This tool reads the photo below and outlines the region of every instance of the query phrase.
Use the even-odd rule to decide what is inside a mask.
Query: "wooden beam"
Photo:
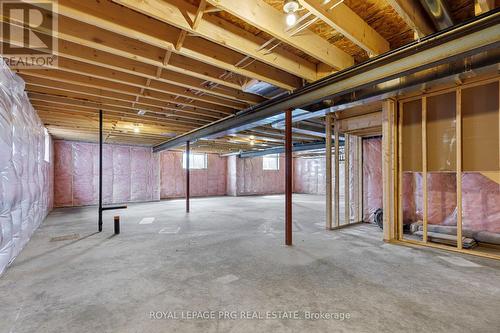
[[[248,0],[244,1],[222,0],[206,0],[211,4],[226,11],[278,39],[294,47],[328,65],[339,70],[349,67],[354,64],[353,58],[348,54],[338,48],[319,36],[310,31],[305,30],[300,34],[291,36],[285,32],[284,14],[262,0]]]
[[[383,132],[382,141],[382,155],[383,199],[383,227],[384,241],[391,241],[396,239],[396,197],[397,193],[396,186],[397,173],[396,138],[397,134],[396,129],[396,102],[391,99],[383,101],[382,122]]]
[[[405,22],[409,27],[417,33],[419,37],[423,37],[432,33],[436,31],[427,17],[425,11],[422,7],[417,0],[386,0],[390,5],[398,14]]]
[[[72,18],[65,17],[60,12],[59,21],[59,30],[58,37],[76,44],[81,44],[115,54],[127,57],[127,53],[131,54],[128,58],[157,63],[161,66],[161,59],[166,49],[216,67],[248,77],[268,82],[284,89],[295,89],[301,85],[300,79],[266,64],[258,62],[251,67],[240,67],[233,65],[242,58],[241,54],[207,41],[202,49],[192,49],[197,43],[184,44],[182,49],[178,51],[175,48],[180,31],[172,26],[173,31],[168,35],[146,40],[140,38],[139,32],[130,32],[128,27],[123,27],[122,34],[105,29],[110,22],[97,18],[95,23],[80,22],[77,17],[89,18],[87,14],[70,12]],[[144,21],[145,17],[138,13],[138,18]],[[196,71],[198,66],[193,66],[192,70]],[[44,32],[43,28],[36,29]],[[87,4],[92,2],[81,2]]]
[[[58,70],[53,69],[49,70],[37,69],[31,70],[18,70],[18,73],[25,77],[35,77],[53,80],[62,83],[70,83],[91,88],[103,89],[112,92],[126,94],[136,97],[143,98],[148,98],[160,101],[164,103],[161,107],[169,107],[168,103],[172,103],[172,105],[181,105],[188,108],[197,108],[209,111],[215,113],[229,115],[234,113],[236,109],[222,105],[213,104],[205,101],[206,100],[191,99],[188,97],[180,98],[174,93],[166,93],[157,88],[146,88],[142,94],[140,90],[143,85],[135,86],[124,84],[125,80],[121,82],[110,81],[98,76],[91,76]]]
[[[286,89],[293,89],[299,87],[301,83],[296,76],[306,76],[312,80],[316,78],[315,69],[313,65],[305,60],[288,52],[268,54],[257,49],[265,40],[255,36],[221,19],[214,17],[206,17],[200,21],[198,28],[195,32],[191,27],[197,8],[183,1],[175,5],[165,1],[155,0],[143,1],[127,0],[113,1],[124,6],[105,1],[60,0],[59,5],[59,14],[68,17],[84,22],[90,25],[141,41],[160,48],[167,49],[203,62],[249,77],[258,79]],[[179,29],[188,31],[211,41],[210,48],[205,48],[202,53],[189,49],[193,44],[185,45],[180,51],[175,50],[174,44],[177,37]],[[241,54],[252,56],[259,61],[255,67],[256,71],[234,66],[235,62],[225,62],[224,57],[229,55],[241,58]],[[142,13],[157,20],[147,19]]]
[[[456,150],[456,177],[457,211],[457,249],[461,250],[463,246],[462,237],[463,233],[462,232],[463,217],[462,204],[462,97],[462,88],[458,86],[456,93]]]
[[[422,134],[422,170],[423,206],[423,242],[426,243],[429,241],[427,236],[428,232],[428,190],[427,167],[427,105],[427,98],[425,95],[422,99],[422,118],[421,122]]]
[[[196,12],[192,25],[192,29],[195,31],[196,31],[200,23],[205,12],[206,6],[207,5],[206,0],[200,0],[200,3]]]
[[[340,164],[340,147],[339,143],[340,137],[340,133],[337,119],[335,119],[334,124],[334,168],[335,173],[334,180],[334,195],[333,193],[334,207],[333,211],[334,215],[333,218],[335,228],[340,226],[340,183],[340,174],[339,170]]]
[[[103,53],[109,56],[116,55],[132,61],[145,63],[139,67],[144,67],[148,64],[157,67],[169,68],[169,70],[216,83],[225,86],[241,90],[242,87],[240,75],[227,75],[221,80],[222,75],[226,73],[227,69],[216,67],[176,53],[170,60],[166,55],[171,55],[171,51],[158,48],[145,43],[139,40],[121,37],[108,31],[101,29],[61,16],[59,19],[59,32],[57,37],[59,38],[59,52],[69,57],[68,51],[74,56],[81,55],[80,50],[73,50],[83,46],[91,49],[101,51],[101,58]],[[81,54],[86,56],[87,59],[92,59],[92,53],[87,57],[87,51]],[[40,32],[48,32],[40,28]]]
[[[350,210],[351,205],[350,202],[350,162],[351,164],[350,157],[350,151],[351,147],[350,142],[350,134],[344,134],[344,192],[344,214],[345,212],[344,224],[350,224],[351,222],[350,215],[351,217]]]
[[[187,35],[187,31],[183,30],[182,30],[179,35],[179,36],[175,45],[175,49],[178,51],[180,51],[184,43],[185,39]]]
[[[334,29],[363,49],[371,55],[377,55],[385,52],[390,49],[388,41],[386,40],[360,17],[344,3],[335,1],[324,4],[324,0],[300,0],[301,5]]]
[[[102,97],[117,100],[115,101],[125,102],[124,105],[132,104],[132,108],[136,113],[139,109],[155,113],[168,114],[176,113],[197,116],[203,119],[214,121],[227,116],[225,113],[214,113],[206,110],[189,107],[184,107],[180,105],[166,102],[145,97],[129,95],[111,91],[104,90],[97,88],[82,86],[76,84],[68,83],[61,84],[59,81],[33,76],[34,77],[24,75],[23,78],[27,84],[48,89],[45,91],[52,91],[49,89],[54,89],[60,92],[65,91],[75,93],[83,93],[91,96]]]
[[[76,106],[93,110],[98,109],[102,109],[108,111],[112,111],[131,114],[137,114],[131,109],[126,107],[109,104],[105,104],[106,100],[99,101],[94,99],[92,100],[83,100],[79,99],[74,96],[54,95],[47,93],[46,90],[40,89],[34,89],[28,92],[28,95],[35,105],[38,101],[49,102],[70,107]],[[185,125],[184,127],[193,129],[207,123],[206,121],[198,120],[189,120],[183,119],[183,117],[176,114],[165,114],[164,119],[166,123],[171,122],[175,123],[178,125]],[[161,114],[161,111],[156,113]]]
[[[332,228],[332,216],[333,218],[332,209],[332,115],[328,114],[326,117],[325,131],[326,139],[325,151],[326,150],[325,156],[326,160],[326,229],[329,230]]]
[[[475,14],[476,16],[491,10],[495,8],[495,0],[475,0]]]
[[[268,41],[261,37],[256,36],[224,20],[209,14],[205,14],[204,18],[199,23],[197,29],[193,29],[192,25],[195,20],[195,16],[198,8],[182,0],[172,0],[168,1],[156,0],[150,0],[146,2],[137,0],[112,0],[115,2],[139,12],[174,26],[180,29],[189,31],[205,39],[217,44],[222,45],[230,49],[287,72],[310,81],[317,80],[315,65],[285,50],[274,50],[270,53],[260,47]]]

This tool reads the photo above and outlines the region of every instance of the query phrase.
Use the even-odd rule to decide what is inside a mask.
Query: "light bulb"
[[[135,133],[139,133],[140,131],[139,127],[134,127],[134,131]]]
[[[293,12],[286,15],[286,23],[288,26],[292,26],[296,23],[297,19],[295,13],[294,14]]]
[[[255,143],[254,139],[253,141],[252,139],[250,142],[250,146],[251,144],[253,146]]]

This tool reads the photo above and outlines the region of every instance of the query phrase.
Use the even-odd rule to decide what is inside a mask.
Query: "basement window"
[[[271,154],[269,155],[265,155],[263,158],[263,170],[268,170],[275,171],[279,170],[279,154]]]
[[[190,169],[207,169],[208,167],[208,155],[205,153],[192,153],[190,154],[189,165]],[[186,169],[187,165],[186,162],[187,162],[186,158],[187,154],[183,152],[183,169]]]

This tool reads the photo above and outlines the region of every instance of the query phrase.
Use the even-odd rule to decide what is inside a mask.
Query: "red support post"
[[[190,143],[188,140],[186,143],[186,212],[189,213],[190,209]]]
[[[293,161],[292,156],[292,110],[290,109],[286,111],[285,120],[285,244],[291,247],[292,243],[292,180],[293,182],[292,173],[292,165]]]

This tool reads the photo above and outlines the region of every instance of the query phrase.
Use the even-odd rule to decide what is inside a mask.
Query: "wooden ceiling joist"
[[[44,88],[53,89],[63,92],[63,91],[84,93],[93,97],[104,97],[124,102],[124,104],[132,106],[129,112],[138,113],[138,110],[149,111],[152,113],[172,115],[172,114],[189,116],[190,119],[201,119],[209,121],[214,121],[222,118],[226,115],[215,115],[206,111],[189,108],[185,108],[170,106],[166,106],[162,102],[144,98],[133,100],[130,96],[118,93],[99,90],[95,88],[83,87],[71,84],[66,84],[63,86],[58,85],[56,81],[33,77],[25,77],[25,80],[28,85]]]
[[[206,0],[212,5],[222,9],[280,40],[294,47],[324,63],[336,70],[340,70],[349,67],[354,64],[353,58],[348,54],[319,36],[308,30],[304,30],[301,34],[291,35],[285,32],[284,27],[284,14],[262,0],[248,0],[244,1],[224,0]],[[134,0],[123,0],[119,2],[131,2]]]
[[[434,32],[435,30],[432,25],[427,18],[424,10],[418,1],[419,0],[386,0],[391,6],[405,22],[412,30],[417,33],[419,37],[423,37],[430,34]]]
[[[196,127],[193,125],[186,125],[175,123],[165,123],[164,120],[159,117],[152,115],[139,116],[122,112],[109,110],[104,110],[104,117],[105,121],[124,121],[133,124],[142,124],[151,126],[155,126],[162,129],[162,134],[164,137],[176,135],[185,131]],[[58,112],[67,119],[72,119],[67,114],[80,114],[98,117],[99,115],[99,109],[95,109],[71,105],[67,106],[67,105],[50,102],[46,102],[41,100],[34,100],[33,105],[37,107],[37,110],[45,111]]]
[[[362,48],[371,55],[377,55],[385,52],[389,50],[389,43],[376,31],[344,3],[338,0],[334,0],[326,3],[322,0],[299,0],[300,4],[310,12]]]
[[[100,1],[60,0],[59,4],[60,24],[65,24],[65,17],[75,21],[84,22],[87,28],[78,32],[93,37],[100,41],[105,39],[100,34],[104,30],[134,41],[139,42],[186,56],[216,67],[248,77],[264,81],[288,90],[295,89],[301,85],[300,80],[295,76],[273,66],[259,61],[250,68],[243,68],[233,65],[242,58],[242,54],[229,48],[207,40],[201,51],[194,47],[198,44],[192,42],[195,37],[186,37],[182,46],[178,51],[175,47],[181,30],[193,32],[183,15],[176,17],[177,23],[180,18],[185,22],[185,29],[180,29],[170,21],[170,25],[148,18],[139,13],[106,0]],[[197,31],[199,33],[204,25],[205,19],[203,19]],[[152,12],[156,15],[146,14],[158,19],[158,12]],[[68,28],[72,28],[72,24],[67,24]],[[192,16],[197,11],[193,8]],[[147,6],[152,2],[143,3]],[[143,47],[139,51],[147,49]],[[66,30],[62,30],[67,34]]]
[[[25,88],[34,107],[54,138],[97,141],[99,110],[105,112],[104,129],[106,142],[152,145],[213,123],[254,105],[264,102],[268,98],[250,92],[249,84],[265,82],[283,90],[294,90],[344,68],[366,59],[365,49],[371,56],[389,51],[389,44],[398,47],[411,39],[412,33],[408,26],[422,36],[432,32],[432,25],[417,0],[388,0],[396,12],[387,3],[364,6],[352,1],[330,0],[298,0],[308,12],[299,29],[287,29],[281,0],[48,0],[58,2],[57,67],[42,69],[19,69],[18,73],[26,82]],[[266,125],[216,139],[201,140],[192,146],[194,150],[221,152],[256,149],[282,145],[284,134],[282,130]],[[319,136],[294,133],[294,141],[304,143],[317,141]],[[488,0],[476,0],[481,11],[487,10]],[[4,24],[19,25],[23,23],[0,17]],[[44,27],[37,27],[38,32],[50,34]],[[1,43],[14,42],[4,38]],[[397,12],[408,24],[397,17]]]
[[[114,111],[132,115],[137,113],[125,106],[113,104],[104,104],[101,102],[94,100],[82,100],[71,96],[51,95],[46,93],[47,89],[39,87],[33,89],[33,91],[28,94],[31,100],[36,101],[50,102],[69,107],[77,106],[97,110],[101,109],[105,111]],[[166,124],[179,125],[185,125],[188,127],[204,126],[207,122],[199,119],[186,119],[187,116],[177,113],[171,113],[163,112],[156,110],[158,111],[150,111],[159,115],[163,114],[163,117],[158,117],[159,120]]]
[[[243,55],[247,56],[291,74],[309,81],[313,81],[317,79],[316,70],[315,65],[287,51],[281,50],[269,53],[260,48],[267,40],[249,33],[247,31],[235,26],[228,22],[207,13],[199,21],[197,28],[193,30],[192,25],[195,21],[198,8],[182,0],[171,0],[167,1],[159,0],[151,0],[146,2],[134,0],[112,0],[117,3],[171,25],[199,36],[216,44],[224,46]]]
[[[179,105],[191,106],[200,108],[217,113],[232,114],[239,109],[235,106],[230,107],[222,103],[223,105],[212,103],[212,100],[208,101],[204,98],[198,96],[182,95],[178,94],[174,91],[162,89],[163,84],[151,85],[146,88],[146,80],[139,85],[128,84],[133,80],[127,80],[127,74],[120,80],[110,81],[105,75],[93,76],[86,75],[73,72],[67,72],[62,67],[59,69],[40,69],[18,70],[21,75],[43,77],[56,80],[61,82],[72,83],[84,86],[96,88],[138,96],[150,97],[150,98]],[[144,89],[141,94],[142,87]]]

